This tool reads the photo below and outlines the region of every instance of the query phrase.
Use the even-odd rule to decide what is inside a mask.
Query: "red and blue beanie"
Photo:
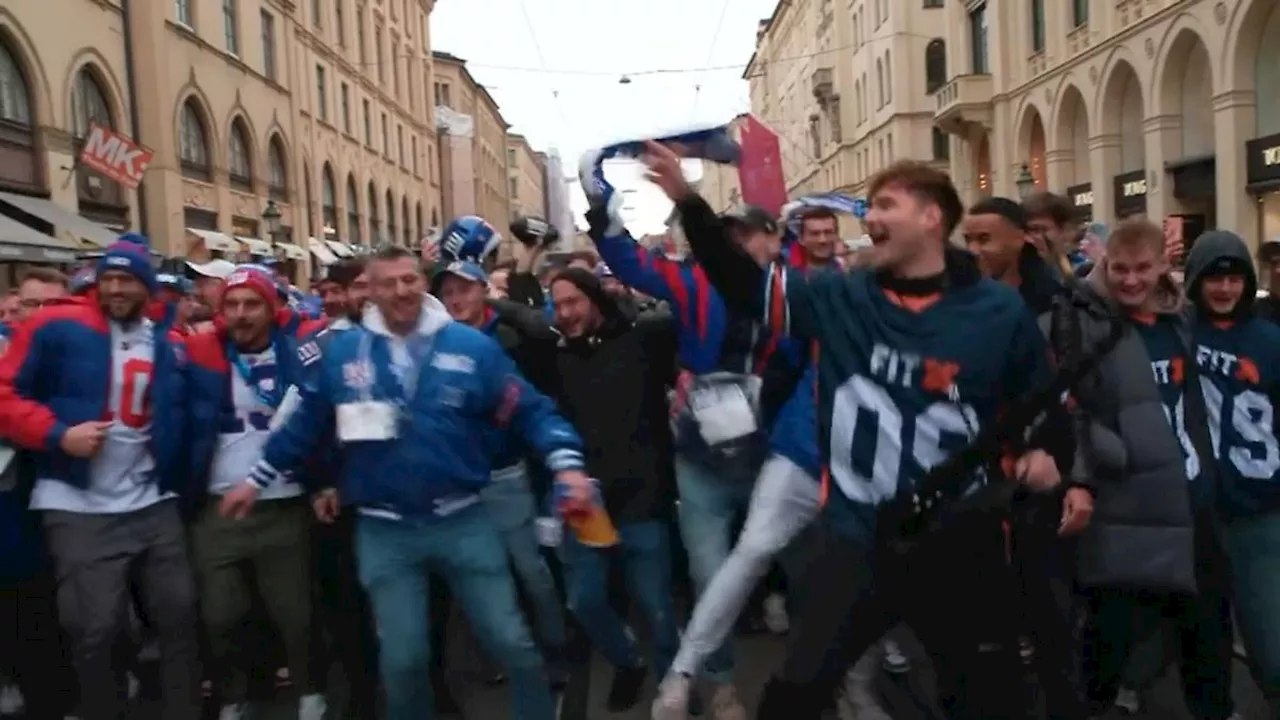
[[[157,286],[155,270],[152,264],[149,249],[149,242],[146,237],[136,233],[126,233],[119,236],[117,240],[107,248],[98,262],[95,275],[100,278],[107,271],[121,271],[132,274],[140,280],[151,292],[155,292]]]
[[[270,307],[278,308],[282,302],[273,273],[268,268],[254,264],[242,264],[236,266],[232,273],[226,278],[223,293],[224,299],[229,291],[239,288],[249,289],[259,294]]]

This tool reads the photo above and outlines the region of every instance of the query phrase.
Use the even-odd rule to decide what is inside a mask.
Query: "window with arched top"
[[[336,190],[333,172],[329,164],[325,163],[322,169],[321,179],[322,191],[322,218],[326,235],[337,232],[337,221]]]
[[[439,217],[437,209],[433,207],[431,211],[431,225],[433,228],[439,226]]]
[[[281,140],[278,136],[273,136],[268,144],[268,164],[269,168],[268,189],[270,199],[288,202],[288,174],[285,154]]]
[[[411,238],[412,226],[410,220],[409,204],[406,196],[401,198],[401,208],[403,243],[407,248],[411,243]]]
[[[39,167],[34,139],[33,100],[26,74],[15,50],[6,44],[4,36],[0,36],[0,186],[25,189],[43,189],[43,184],[39,177]]]
[[[421,201],[420,202],[415,203],[415,236],[413,237],[420,239],[424,237],[423,212]]]
[[[392,244],[397,243],[397,214],[392,194],[389,188],[385,194],[385,203],[387,223],[387,231],[385,241]]]
[[[302,176],[304,188],[308,237],[315,238],[316,236],[314,222],[314,209],[311,179],[312,177],[307,163],[304,161],[302,169]]]
[[[925,53],[926,92],[932,93],[947,82],[947,64],[945,39],[937,38],[927,43]]]
[[[367,187],[366,196],[366,204],[369,221],[369,244],[380,244],[381,223],[380,222],[379,203],[374,185],[371,180]]]
[[[349,241],[354,244],[360,244],[363,233],[358,207],[358,193],[356,181],[353,175],[349,175],[346,184],[346,195],[345,200]]]
[[[247,129],[242,121],[238,119],[232,123],[228,137],[228,167],[230,184],[233,188],[246,192],[252,192],[252,162],[251,145]]]
[[[75,153],[78,157],[88,137],[91,125],[114,129],[115,125],[105,89],[96,72],[89,66],[84,66],[76,74],[71,93],[71,128]],[[76,169],[77,194],[81,213],[98,221],[111,225],[128,225],[128,209],[126,205],[123,188],[108,177],[86,166],[80,165]]]
[[[884,102],[886,105],[893,102],[893,77],[891,51],[886,50],[884,58],[885,75],[884,86],[885,98]]]
[[[182,106],[179,122],[179,156],[182,174],[186,177],[206,181],[211,180],[211,170],[210,151],[207,128],[202,113],[198,110],[194,99],[188,99]]]

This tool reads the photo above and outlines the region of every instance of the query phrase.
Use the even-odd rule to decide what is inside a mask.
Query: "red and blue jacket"
[[[215,318],[215,328],[190,335],[186,341],[188,360],[186,379],[188,411],[192,424],[189,474],[193,499],[204,497],[220,433],[234,432],[246,422],[261,430],[267,429],[271,419],[270,415],[250,416],[247,420],[238,417],[233,403],[232,384],[232,368],[227,352],[229,342],[221,318]],[[287,389],[304,381],[299,348],[327,327],[327,322],[305,319],[293,311],[283,308],[276,315],[272,338],[279,376],[277,380],[279,387]],[[301,473],[304,485],[311,486],[306,480],[314,477],[312,473]]]
[[[112,374],[112,352],[109,322],[98,306],[95,291],[85,297],[71,299],[43,308],[17,326],[0,364],[0,436],[21,448],[38,451],[34,459],[34,478],[59,480],[82,489],[90,482],[89,460],[69,456],[61,449],[61,440],[69,428],[85,422],[111,419],[109,408]],[[181,338],[155,323],[154,330],[154,357],[146,403],[151,415],[150,451],[155,462],[154,478],[162,491],[182,491],[187,473],[188,426],[183,400],[185,392],[185,349]]]

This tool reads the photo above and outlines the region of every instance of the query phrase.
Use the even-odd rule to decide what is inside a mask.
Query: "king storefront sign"
[[[97,171],[111,180],[130,189],[135,189],[139,184],[154,155],[152,150],[134,142],[129,138],[111,129],[95,122],[91,124],[78,160],[79,164]]]
[[[1246,144],[1246,155],[1248,182],[1250,186],[1280,184],[1280,134],[1249,140]]]

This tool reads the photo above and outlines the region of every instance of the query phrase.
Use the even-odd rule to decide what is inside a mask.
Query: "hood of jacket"
[[[1258,288],[1257,274],[1248,247],[1243,239],[1236,233],[1223,230],[1212,230],[1201,235],[1196,240],[1187,261],[1185,276],[1186,296],[1192,304],[1196,304],[1199,297],[1199,284],[1210,271],[1222,261],[1231,260],[1235,266],[1245,270],[1245,290],[1233,313],[1238,315],[1251,312]]]
[[[424,293],[422,304],[422,310],[415,333],[426,336],[432,335],[451,322],[452,318],[443,304],[433,296]],[[388,337],[395,335],[388,328],[380,311],[374,304],[368,304],[365,309],[362,319],[362,324],[364,328],[373,333]]]
[[[1096,263],[1082,282],[1076,284],[1077,295],[1089,301],[1091,309],[1112,312],[1118,311],[1118,307],[1112,298],[1106,285],[1106,261],[1105,257]],[[1159,314],[1181,314],[1185,306],[1183,296],[1174,278],[1167,273],[1160,278],[1154,291],[1154,311]]]

